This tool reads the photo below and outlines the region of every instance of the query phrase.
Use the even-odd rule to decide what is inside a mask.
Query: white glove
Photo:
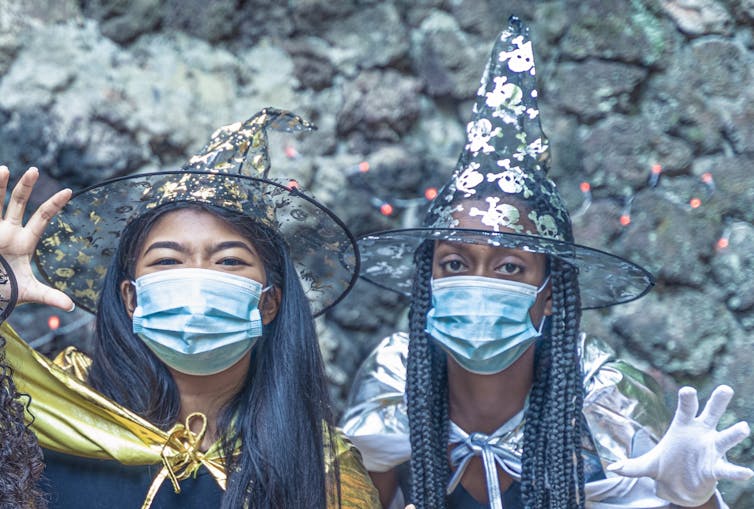
[[[702,505],[713,496],[718,479],[743,480],[751,478],[754,473],[751,469],[729,463],[725,457],[726,452],[746,438],[750,432],[748,424],[742,421],[722,431],[716,431],[716,427],[734,393],[733,389],[722,384],[715,389],[700,415],[695,417],[699,406],[696,390],[690,387],[684,387],[679,390],[677,411],[667,432],[654,448],[642,456],[617,462],[608,466],[608,470],[626,477],[649,477],[656,480],[656,495],[680,507],[694,507]]]

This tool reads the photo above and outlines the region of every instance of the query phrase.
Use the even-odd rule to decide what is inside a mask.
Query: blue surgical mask
[[[539,287],[515,281],[473,276],[454,276],[431,280],[433,308],[427,314],[426,332],[467,371],[480,374],[492,374],[505,370],[522,355],[541,334],[545,320],[543,319],[538,330],[532,323],[529,312],[539,294],[546,285],[549,277]]]
[[[194,375],[210,375],[226,370],[241,359],[252,347],[262,334],[262,322],[258,304],[263,289],[260,283],[248,278],[213,270],[194,268],[181,268],[155,272],[137,278],[135,282],[137,306],[133,315],[133,330],[159,359],[176,371]]]

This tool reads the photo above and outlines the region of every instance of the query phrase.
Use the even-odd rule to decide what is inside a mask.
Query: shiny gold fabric
[[[41,446],[48,449],[83,457],[118,461],[127,465],[140,465],[163,464],[163,468],[145,498],[146,508],[164,480],[170,478],[177,493],[181,482],[202,466],[206,467],[221,487],[225,489],[226,473],[217,442],[203,454],[198,448],[202,437],[188,429],[189,422],[176,424],[170,431],[163,431],[127,409],[111,401],[89,387],[83,382],[91,362],[85,355],[70,349],[65,351],[53,362],[29,347],[8,324],[4,323],[0,327],[0,334],[6,341],[6,357],[14,372],[14,379],[19,391],[31,395],[28,418]],[[380,508],[377,493],[362,464],[358,450],[339,432],[335,432],[334,451],[339,460],[342,508]],[[328,499],[328,507],[337,508],[337,501]],[[187,420],[205,417],[193,413]],[[327,468],[331,469],[332,459],[327,457]]]

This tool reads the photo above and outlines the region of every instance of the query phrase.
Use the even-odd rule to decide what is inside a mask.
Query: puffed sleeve
[[[605,343],[581,333],[582,363],[585,379],[584,415],[591,439],[593,455],[602,474],[600,478],[586,481],[585,490],[587,501],[586,506],[591,509],[607,509],[632,508],[655,509],[670,507],[667,502],[655,496],[654,481],[648,478],[625,478],[604,470],[606,466],[621,459],[638,456],[648,451],[657,443],[667,427],[669,417],[662,398],[662,392],[656,382],[646,374],[625,362],[614,359],[614,353]],[[585,451],[584,458],[590,457]]]
[[[405,401],[406,365],[408,349],[408,334],[398,332],[384,339],[365,360],[355,377],[348,403],[346,412],[341,421],[341,426],[344,432],[361,452],[367,471],[384,472],[409,460],[411,454],[407,410]]]

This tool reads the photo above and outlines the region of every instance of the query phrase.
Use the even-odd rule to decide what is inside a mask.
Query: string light
[[[634,198],[634,194],[626,198],[626,200],[623,211],[619,219],[620,226],[626,227],[631,224],[631,214],[632,206]]]
[[[663,170],[661,164],[653,164],[651,167],[648,182],[649,187],[653,188],[656,187],[659,182],[660,176]]]
[[[699,208],[702,204],[704,200],[711,198],[714,193],[716,188],[713,176],[710,172],[704,172],[700,177],[700,181],[703,186],[703,190],[704,198],[697,195],[693,196],[689,201],[689,206],[691,209],[695,209]]]
[[[439,193],[437,187],[428,187],[424,189],[423,196],[414,198],[404,198],[380,196],[369,181],[362,177],[360,183],[361,187],[372,194],[370,203],[384,216],[393,216],[400,209],[408,209],[417,207],[435,199]],[[697,186],[703,186],[703,191],[696,193],[685,203],[676,195],[666,189],[664,194],[671,201],[690,210],[698,209],[709,200],[716,190],[714,178],[711,172],[705,172],[700,176]],[[592,184],[587,181],[583,181],[578,184],[582,197],[582,201],[578,209],[571,213],[571,217],[575,218],[585,213],[590,207],[594,200]],[[623,209],[618,219],[619,225],[624,228],[630,226],[633,220],[632,210],[635,194],[626,196]],[[661,164],[655,163],[650,166],[646,182],[647,188],[655,188],[659,186],[664,169]],[[361,161],[347,172],[352,175],[363,175],[371,171],[371,167],[368,161]],[[721,238],[718,242],[717,249],[726,249],[728,240]]]
[[[94,320],[94,315],[87,313],[76,321],[63,325],[60,319],[57,315],[52,315],[48,317],[48,325],[49,331],[43,335],[29,341],[28,343],[30,347],[37,349],[53,340],[57,337],[63,337],[68,334],[75,332],[80,334],[82,329],[86,328],[91,326]]]
[[[290,159],[295,159],[299,158],[299,153],[296,148],[292,145],[286,145],[284,149],[284,153],[287,158]]]
[[[591,205],[592,201],[591,185],[588,181],[584,181],[580,183],[579,188],[582,194],[583,199],[581,205],[571,216],[575,218],[580,216],[584,214],[588,209]]]
[[[385,202],[379,208],[381,213],[385,216],[390,216],[392,215],[394,211],[394,207],[389,203]]]
[[[48,324],[49,329],[53,331],[57,330],[60,326],[60,320],[59,316],[55,315],[50,315],[47,322]]]
[[[413,209],[421,206],[431,201],[440,193],[436,187],[430,186],[424,188],[422,195],[414,198],[404,198],[392,196],[388,197],[379,195],[373,185],[367,178],[366,174],[370,174],[372,169],[370,163],[366,160],[346,169],[345,173],[350,176],[358,179],[356,186],[361,188],[371,194],[370,202],[383,216],[392,216],[400,209]]]

